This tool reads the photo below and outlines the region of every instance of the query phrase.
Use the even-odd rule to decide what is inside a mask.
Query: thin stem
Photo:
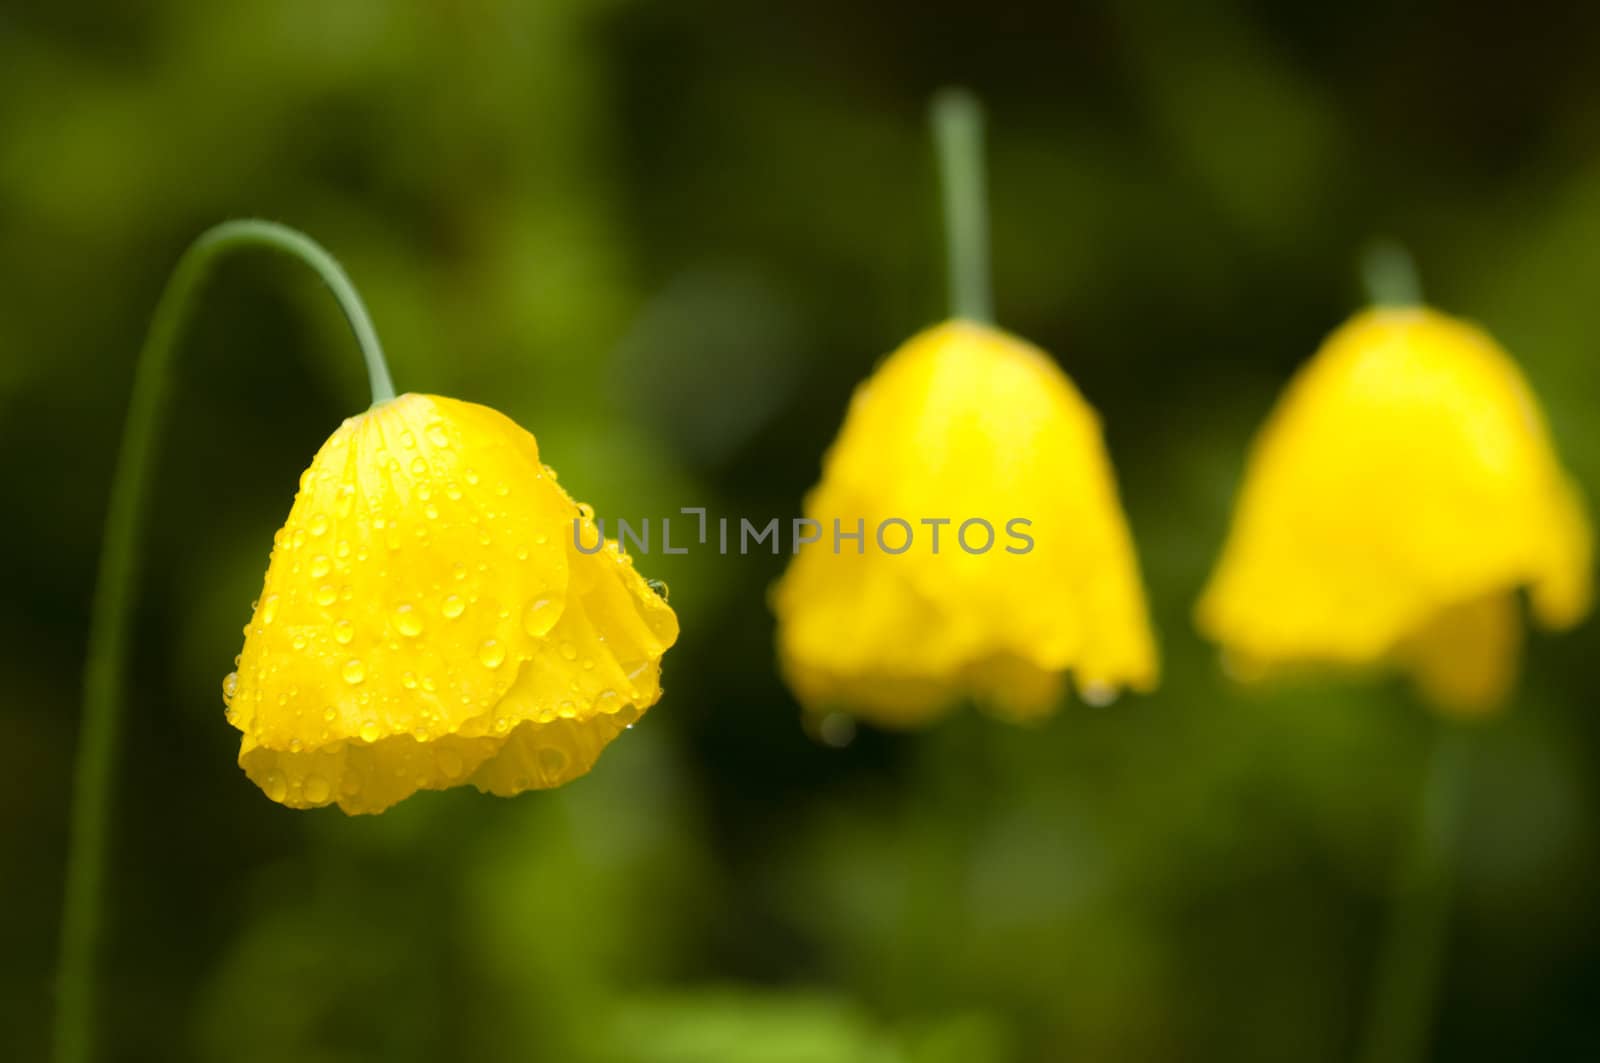
[[[1419,305],[1422,301],[1421,286],[1413,258],[1403,245],[1393,240],[1384,239],[1372,242],[1361,255],[1360,264],[1361,277],[1370,302],[1378,306],[1406,307]]]
[[[1423,786],[1414,835],[1399,867],[1390,925],[1382,948],[1361,1059],[1364,1063],[1416,1063],[1426,1058],[1439,986],[1443,975],[1468,760],[1468,735],[1463,725],[1441,720]]]
[[[83,715],[75,765],[58,971],[58,999],[55,1019],[54,1058],[58,1063],[85,1063],[93,1053],[97,964],[104,923],[102,906],[121,711],[120,685],[128,654],[128,623],[153,460],[164,423],[173,360],[198,290],[219,258],[238,248],[261,247],[288,254],[313,268],[337,297],[366,359],[374,404],[394,398],[394,389],[370,317],[344,271],[325,249],[298,231],[264,220],[233,220],[202,233],[182,256],[164,290],[139,357],[105,524],[86,655]]]
[[[943,191],[943,205],[948,253],[948,288],[952,316],[983,322],[993,320],[989,265],[989,241],[985,183],[983,108],[974,95],[964,89],[946,88],[937,93],[932,101],[931,116]]]

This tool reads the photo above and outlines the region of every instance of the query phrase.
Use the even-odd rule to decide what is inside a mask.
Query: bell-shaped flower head
[[[857,389],[838,439],[825,457],[822,480],[803,506],[818,541],[803,545],[773,593],[782,668],[797,698],[810,710],[846,709],[885,726],[913,726],[966,698],[1015,718],[1037,716],[1056,706],[1069,672],[1086,698],[1106,700],[1123,686],[1149,690],[1157,679],[1157,661],[1133,548],[1095,414],[1048,354],[998,329],[955,319],[914,336]]]
[[[407,394],[346,420],[314,457],[275,545],[237,668],[223,683],[230,722],[243,733],[238,762],[270,799],[296,808],[337,804],[349,813],[379,812],[416,791],[468,784],[502,796],[561,784],[588,771],[606,745],[660,698],[660,660],[679,632],[675,615],[611,541],[596,551],[598,533],[587,508],[574,503],[541,460],[534,437],[492,408],[436,396]]]
[[[1482,713],[1502,701],[1515,675],[1522,628],[1516,592],[1527,590],[1535,619],[1548,628],[1570,628],[1590,607],[1592,532],[1577,490],[1560,465],[1538,405],[1513,360],[1481,329],[1424,307],[1367,309],[1338,329],[1293,380],[1253,445],[1227,541],[1197,608],[1197,626],[1222,647],[1233,670],[1247,680],[1303,667],[1398,668],[1410,674],[1430,701],[1447,710]]]

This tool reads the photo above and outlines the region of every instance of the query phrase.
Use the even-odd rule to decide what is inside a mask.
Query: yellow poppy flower
[[[1000,330],[956,319],[927,330],[898,349],[857,389],[841,432],[803,509],[818,539],[802,547],[773,593],[782,666],[795,695],[809,710],[843,707],[883,725],[910,726],[924,722],[964,696],[1014,719],[1040,716],[1058,703],[1069,671],[1086,698],[1106,701],[1122,686],[1149,690],[1157,679],[1157,661],[1133,550],[1095,413],[1046,353]]]
[[[600,550],[589,510],[574,503],[540,459],[534,437],[493,409],[446,398],[409,393],[347,420],[323,445],[306,471],[285,526],[279,531],[237,669],[223,684],[230,722],[243,733],[238,762],[270,799],[298,809],[337,803],[348,813],[379,812],[416,791],[467,784],[503,796],[562,784],[588,771],[604,747],[660,697],[660,659],[679,633],[675,615],[611,541]]]
[[[1590,607],[1592,534],[1579,494],[1562,469],[1533,395],[1510,357],[1482,330],[1424,307],[1368,309],[1337,330],[1293,382],[1254,443],[1226,546],[1197,607],[1197,622],[1247,680],[1302,666],[1394,667],[1409,673],[1431,700],[1446,710],[1481,713],[1500,703],[1514,678],[1521,633],[1515,592],[1527,589],[1535,618],[1549,629],[1573,626]]]

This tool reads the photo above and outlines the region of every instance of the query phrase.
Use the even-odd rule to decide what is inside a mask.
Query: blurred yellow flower
[[[493,409],[446,398],[409,393],[345,421],[313,458],[274,549],[236,671],[223,684],[230,722],[243,733],[238,762],[271,800],[301,808],[336,803],[348,813],[379,812],[416,791],[465,784],[503,796],[562,784],[588,771],[606,745],[660,697],[659,660],[678,635],[676,616],[613,543],[587,555],[575,548],[575,519],[591,549],[598,535],[587,508],[574,503],[541,462],[534,437]]]
[[[1122,687],[1153,688],[1158,668],[1134,553],[1095,414],[1047,354],[1001,330],[956,319],[925,331],[893,353],[854,394],[843,428],[804,507],[818,540],[804,545],[773,592],[781,663],[795,695],[810,711],[844,708],[883,725],[913,727],[966,697],[1013,719],[1040,716],[1058,704],[1069,671],[1086,699],[1107,701]]]
[[[1229,538],[1195,613],[1200,631],[1222,645],[1232,668],[1246,680],[1305,666],[1401,668],[1441,709],[1484,712],[1501,702],[1515,676],[1522,630],[1515,592],[1527,589],[1535,617],[1549,629],[1573,626],[1590,606],[1592,534],[1581,499],[1559,463],[1535,399],[1511,358],[1482,330],[1426,308],[1368,309],[1337,330],[1295,378],[1253,445]]]

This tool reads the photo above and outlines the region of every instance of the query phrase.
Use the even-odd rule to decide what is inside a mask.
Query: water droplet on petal
[[[558,649],[562,657],[569,661],[575,660],[577,656],[576,648],[569,642],[563,642]]]
[[[854,740],[856,733],[856,724],[853,717],[844,712],[830,712],[819,720],[817,726],[817,735],[824,744],[833,748],[844,748]]]
[[[225,705],[230,704],[236,694],[239,680],[237,672],[230,672],[224,678],[222,682],[222,689]]]
[[[278,595],[269,595],[262,604],[261,616],[262,622],[266,624],[272,623],[277,611],[278,601]]]
[[[568,763],[568,756],[563,750],[552,746],[540,747],[537,757],[540,768],[547,778],[557,776],[564,771]]]
[[[316,592],[314,598],[317,605],[325,607],[332,605],[337,598],[337,590],[330,584],[323,584]]]
[[[413,460],[410,466],[410,470],[413,475],[419,477],[425,476],[428,471],[428,466],[426,461],[419,456]]]
[[[484,666],[492,669],[499,667],[504,660],[506,655],[505,649],[497,640],[491,639],[481,645],[479,652],[479,660]]]
[[[319,537],[325,534],[328,529],[329,524],[329,520],[326,514],[318,513],[312,519],[308,527],[311,535],[314,537]]]
[[[530,637],[539,638],[548,633],[557,618],[556,611],[552,608],[556,601],[550,597],[541,596],[532,600],[525,609],[523,616],[523,628]]]
[[[436,422],[427,426],[426,431],[427,438],[431,445],[441,448],[449,447],[449,438],[441,423]]]
[[[265,777],[262,784],[263,791],[267,797],[275,802],[282,802],[287,794],[287,785],[283,775],[277,772],[270,772]]]
[[[314,775],[307,777],[304,783],[303,793],[307,802],[313,804],[321,804],[327,802],[331,794],[330,784],[320,776]]]
[[[446,778],[454,779],[460,776],[464,767],[461,757],[455,752],[447,748],[441,748],[436,753],[436,762],[440,771]]]
[[[410,604],[402,604],[396,608],[394,619],[396,629],[403,635],[407,637],[415,637],[421,634],[424,625],[420,613]]]
[[[1098,708],[1109,706],[1117,700],[1120,692],[1118,688],[1111,684],[1100,682],[1090,682],[1083,685],[1079,691],[1080,696],[1087,705]]]
[[[442,614],[447,618],[453,619],[461,616],[465,608],[465,604],[462,598],[456,595],[449,595],[444,600],[441,607]]]
[[[342,645],[347,645],[352,641],[354,628],[352,623],[346,619],[341,619],[335,623],[333,630],[335,640]]]
[[[342,676],[346,682],[353,685],[361,683],[365,676],[364,664],[358,659],[352,658],[346,662],[342,669]]]
[[[376,722],[372,720],[368,720],[363,723],[360,728],[360,736],[363,741],[370,744],[378,740],[381,734],[380,728]]]

